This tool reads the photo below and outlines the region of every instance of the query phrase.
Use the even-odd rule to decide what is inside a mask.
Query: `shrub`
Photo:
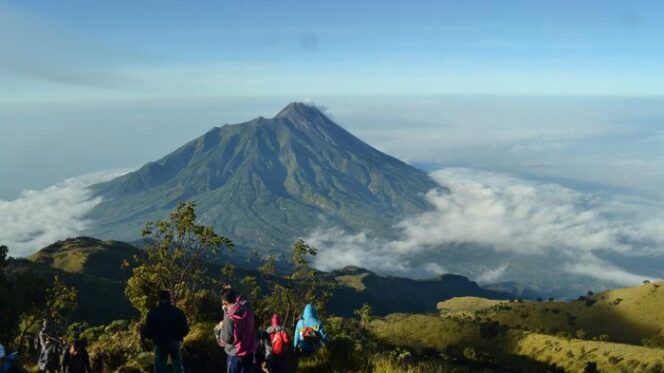
[[[578,329],[575,334],[577,338],[581,339],[585,339],[586,335],[587,334],[585,330],[581,329]]]
[[[664,348],[664,335],[656,335],[649,338],[646,338],[642,339],[642,344],[647,347],[658,348]]]
[[[463,351],[463,356],[467,359],[473,361],[477,360],[477,352],[474,348],[470,347],[466,347]]]

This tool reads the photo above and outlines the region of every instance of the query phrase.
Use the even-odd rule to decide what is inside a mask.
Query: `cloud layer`
[[[90,222],[84,218],[87,212],[101,202],[101,198],[92,196],[89,186],[121,175],[127,171],[108,171],[71,178],[42,190],[27,190],[21,193],[20,197],[11,201],[0,200],[0,244],[8,246],[10,255],[17,257],[26,256],[49,244],[81,233],[87,228]]]
[[[400,239],[388,242],[362,234],[351,235],[332,230],[314,232],[306,239],[322,249],[316,264],[325,270],[350,265],[361,266],[380,271],[412,274],[436,274],[431,269],[437,255],[451,247],[468,246],[472,248],[488,248],[499,255],[527,257],[555,257],[557,261],[554,265],[565,272],[584,275],[600,280],[622,285],[634,284],[647,277],[628,272],[600,257],[604,254],[635,256],[664,254],[664,220],[657,219],[635,222],[624,221],[618,216],[609,216],[598,198],[555,184],[530,181],[502,174],[466,169],[444,169],[431,175],[451,192],[432,190],[425,197],[434,206],[433,210],[404,220],[395,227],[400,233]],[[501,279],[507,268],[504,263],[495,268],[477,268],[477,277],[479,281],[492,282]]]

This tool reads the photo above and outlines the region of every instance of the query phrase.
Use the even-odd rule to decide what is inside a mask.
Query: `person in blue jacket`
[[[302,317],[297,323],[293,339],[295,351],[301,354],[305,355],[313,353],[321,347],[321,344],[328,344],[330,339],[326,332],[323,323],[318,319],[315,308],[312,304],[306,304]]]

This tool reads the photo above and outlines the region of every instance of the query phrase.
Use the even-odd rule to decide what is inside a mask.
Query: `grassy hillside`
[[[51,244],[29,257],[32,262],[44,264],[52,268],[61,270],[70,273],[75,273],[115,280],[120,280],[122,276],[121,266],[123,261],[131,258],[136,255],[141,255],[141,250],[131,245],[118,241],[103,241],[89,237],[76,237]]]
[[[504,328],[492,328],[495,324],[479,322],[452,317],[439,317],[428,315],[391,315],[383,319],[372,321],[371,330],[380,340],[389,345],[408,349],[418,354],[436,352],[465,359],[523,371],[555,371],[559,369],[570,372],[582,372],[588,364],[596,363],[600,372],[664,372],[664,350],[633,345],[565,338]]]
[[[88,237],[77,237],[56,242],[42,249],[27,259],[13,260],[6,271],[9,276],[28,271],[50,279],[56,274],[66,283],[76,288],[79,293],[79,305],[73,316],[75,320],[82,320],[94,324],[102,324],[118,319],[125,319],[133,317],[136,311],[132,307],[124,294],[125,281],[129,274],[129,269],[122,270],[121,265],[123,261],[141,253],[139,249],[125,243],[114,241],[102,241]]]
[[[649,283],[638,287],[619,289],[583,296],[576,300],[567,302],[555,301],[506,301],[498,302],[486,300],[476,300],[472,302],[465,298],[457,298],[439,303],[439,308],[445,317],[457,317],[461,315],[471,318],[497,321],[501,324],[515,329],[519,329],[554,335],[559,334],[582,336],[587,339],[599,339],[622,343],[641,344],[642,339],[664,334],[664,283]]]

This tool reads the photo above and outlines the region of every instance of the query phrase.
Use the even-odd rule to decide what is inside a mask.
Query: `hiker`
[[[227,355],[227,373],[254,373],[254,360],[258,345],[255,318],[249,303],[238,296],[233,289],[229,287],[225,287],[221,294],[222,305],[224,309],[224,318],[214,329],[215,335],[220,346],[223,347]]]
[[[7,355],[4,346],[0,343],[0,373],[19,373],[24,371],[18,362],[18,353],[16,352]]]
[[[89,356],[85,347],[81,340],[77,338],[74,338],[72,345],[65,351],[62,364],[63,366],[63,373],[91,373],[92,371]]]
[[[307,304],[304,309],[303,316],[298,322],[294,334],[294,347],[297,353],[304,356],[312,354],[318,350],[321,346],[321,342],[325,344],[329,343],[329,337],[325,331],[323,323],[317,318],[316,310],[312,304]]]
[[[50,325],[48,320],[44,320],[42,328],[35,337],[35,348],[39,350],[38,367],[40,371],[48,373],[59,372],[61,367],[60,364],[61,349],[62,349],[60,340],[49,335],[50,331]]]
[[[167,373],[167,368],[168,356],[170,356],[173,368],[172,373],[182,373],[183,371],[181,348],[184,337],[189,333],[189,328],[186,317],[183,312],[172,304],[171,296],[170,292],[164,290],[159,292],[157,307],[151,310],[148,314],[145,323],[141,329],[141,339],[150,339],[154,341],[154,369],[156,373]]]
[[[272,316],[271,325],[266,331],[269,336],[269,346],[268,353],[266,353],[266,358],[268,369],[270,373],[286,373],[288,370],[288,361],[287,350],[289,346],[290,340],[287,333],[286,328],[282,326],[282,318],[276,314]]]

